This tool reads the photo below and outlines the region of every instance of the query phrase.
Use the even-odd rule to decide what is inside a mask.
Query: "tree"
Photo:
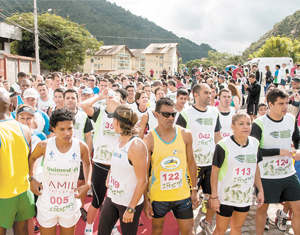
[[[196,64],[197,68],[200,66],[201,63],[204,68],[207,68],[211,66],[215,66],[215,65],[212,61],[208,60],[207,59],[203,61],[200,59],[195,59],[197,60],[192,60],[187,62],[186,65],[189,70],[189,73],[191,73],[191,71]]]
[[[77,69],[79,65],[84,65],[87,50],[94,51],[98,51],[103,42],[98,42],[96,38],[91,37],[89,31],[82,25],[72,22],[68,18],[65,19],[55,14],[44,13],[38,16],[38,25],[40,34],[39,41],[39,50],[41,62],[41,68],[54,71],[58,71],[62,70],[67,71],[73,71]],[[22,41],[16,41],[12,43],[11,48],[12,53],[25,56],[35,57],[34,40],[34,34],[26,30],[22,29]],[[11,23],[13,21],[22,26],[31,30],[33,30],[34,21],[34,17],[32,13],[24,13],[22,14],[16,14],[9,18],[8,19],[7,23]]]
[[[298,61],[300,57],[300,51],[299,40],[295,39],[294,40],[290,38],[286,37],[277,36],[275,37],[273,36],[268,39],[267,39],[265,43],[257,52],[253,52],[253,54],[249,54],[250,58],[263,57],[289,57],[293,58],[294,61]]]
[[[231,54],[227,52],[208,51],[208,59],[212,61],[216,66],[219,70],[225,69],[226,66],[232,64],[236,65],[239,63],[243,63],[244,61],[241,55],[237,55]]]

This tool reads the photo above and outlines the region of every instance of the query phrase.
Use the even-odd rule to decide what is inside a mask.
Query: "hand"
[[[210,203],[211,210],[212,209],[217,212],[220,212],[220,202],[218,198],[216,199],[211,199],[211,197],[210,197],[207,203]]]
[[[89,185],[83,185],[79,187],[74,190],[75,192],[75,198],[81,199],[84,195],[86,195],[90,187]],[[77,195],[76,193],[77,191]]]
[[[105,88],[100,94],[99,92],[99,99],[105,99],[109,98],[108,94],[109,88]]]
[[[193,189],[191,197],[192,205],[193,210],[197,208],[199,205],[199,197],[197,196],[197,192],[198,191],[194,190]]]
[[[293,158],[295,161],[299,161],[300,159],[300,151],[299,150],[296,150],[292,151]]]
[[[247,89],[249,86],[246,84],[244,84],[245,89]]]
[[[147,200],[145,200],[143,211],[144,209],[144,213],[145,215],[148,219],[152,219],[152,218],[154,214],[151,203]]]
[[[126,210],[123,215],[122,221],[125,223],[132,223],[133,221],[134,213],[130,213]]]
[[[287,156],[293,158],[292,152],[291,152],[287,149],[280,149],[280,154],[278,155],[283,156]]]
[[[42,194],[39,189],[43,190],[43,187],[41,183],[39,183],[36,179],[32,179],[34,180],[30,181],[30,189],[34,194],[38,196]]]
[[[263,191],[259,191],[258,195],[257,196],[257,200],[256,198],[257,206],[256,204],[257,208],[261,207],[264,203],[264,195]]]

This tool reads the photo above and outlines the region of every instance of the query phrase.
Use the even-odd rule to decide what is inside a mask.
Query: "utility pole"
[[[36,66],[36,75],[40,75],[40,67],[39,54],[38,37],[38,30],[37,13],[37,5],[36,0],[34,0],[34,25],[35,41],[35,50]]]

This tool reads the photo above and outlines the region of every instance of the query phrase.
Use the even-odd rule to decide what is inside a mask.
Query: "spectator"
[[[238,64],[237,68],[233,70],[233,76],[232,74],[233,79],[237,80],[235,79],[237,79],[236,75],[238,72],[242,74],[243,76],[244,74],[244,72],[242,68],[241,63],[238,63]]]
[[[26,78],[26,73],[22,72],[19,72],[17,75],[18,81],[16,83],[12,84],[10,91],[11,92],[15,92],[19,94],[21,94],[21,92],[20,85],[22,80]]]

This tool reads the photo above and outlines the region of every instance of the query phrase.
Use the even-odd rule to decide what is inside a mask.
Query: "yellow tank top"
[[[28,162],[29,146],[21,128],[20,124],[14,120],[10,119],[8,120],[0,121],[0,186],[0,198],[9,198],[14,197],[28,190],[29,188],[28,175],[29,169]]]
[[[170,142],[166,142],[162,140],[156,131],[156,129],[152,130],[152,134],[154,139],[154,149],[153,153],[151,157],[151,174],[149,182],[149,189],[148,196],[151,201],[176,201],[185,199],[190,197],[190,192],[188,183],[187,178],[187,165],[185,144],[181,134],[181,130],[179,126],[175,126],[176,130],[176,134],[174,140]]]

